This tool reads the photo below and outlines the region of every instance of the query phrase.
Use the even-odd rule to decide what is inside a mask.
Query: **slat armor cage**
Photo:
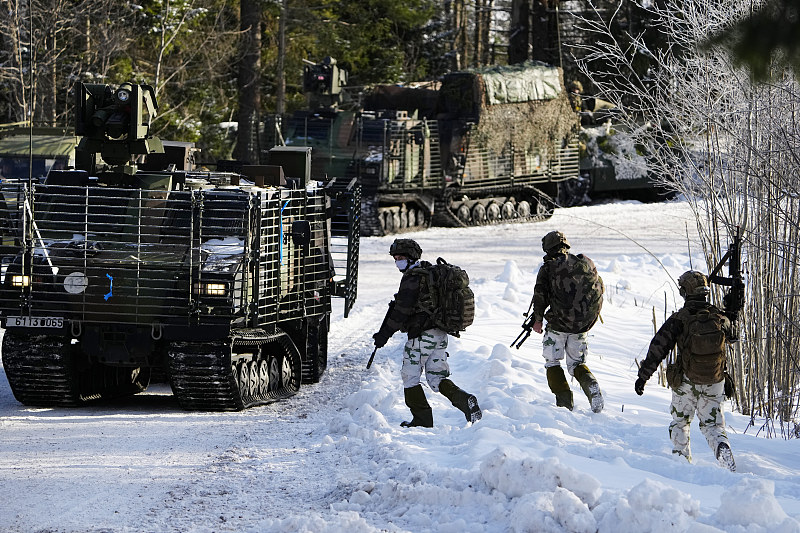
[[[0,226],[3,238],[0,253],[3,262],[0,308],[5,324],[9,317],[60,317],[74,329],[85,323],[146,325],[155,329],[212,326],[273,329],[285,320],[329,313],[331,304],[326,284],[334,283],[334,259],[330,244],[329,197],[316,184],[304,189],[219,187],[188,190],[162,190],[19,183],[0,183]],[[337,292],[354,292],[358,249],[349,246],[340,260],[350,275]]]

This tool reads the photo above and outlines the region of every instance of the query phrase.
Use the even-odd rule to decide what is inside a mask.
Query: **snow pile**
[[[434,414],[434,429],[399,427],[410,415],[404,402],[399,370],[405,336],[398,333],[379,351],[370,370],[364,368],[373,348],[371,339],[401,278],[386,252],[394,237],[362,239],[358,302],[346,320],[334,315],[329,343],[329,367],[322,381],[287,401],[239,413],[184,413],[165,389],[106,406],[72,410],[24,408],[15,401],[2,374],[0,384],[0,531],[96,531],[333,533],[411,532],[416,533],[487,533],[800,532],[800,464],[796,440],[765,439],[749,427],[750,418],[725,411],[737,473],[719,468],[695,421],[692,428],[693,465],[672,454],[668,435],[670,392],[651,377],[642,398],[633,393],[637,361],[644,357],[655,327],[682,303],[673,280],[692,265],[705,264],[699,255],[687,256],[686,222],[692,219],[687,205],[623,203],[558,210],[548,222],[465,229],[434,229],[405,236],[418,240],[428,258],[441,256],[467,270],[476,296],[476,319],[460,338],[451,338],[448,350],[453,382],[477,396],[485,415],[473,425],[441,395],[424,386]],[[588,365],[604,390],[605,410],[595,415],[576,381],[570,380],[575,400],[575,411],[557,408],[546,381],[540,335],[533,333],[519,350],[509,346],[522,325],[541,261],[540,237],[553,229],[565,231],[574,251],[592,257],[607,287],[601,321],[590,332]]]

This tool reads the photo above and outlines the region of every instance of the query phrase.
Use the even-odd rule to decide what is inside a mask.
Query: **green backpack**
[[[724,378],[727,342],[723,326],[725,319],[724,315],[714,308],[700,310],[693,314],[685,312],[682,318],[684,326],[684,334],[680,359],[687,378],[694,383],[701,384],[709,384],[716,383]]]
[[[438,258],[435,264],[415,268],[416,274],[421,276],[420,291],[418,303],[419,307],[430,316],[435,326],[451,335],[458,337],[473,322],[475,313],[474,298],[474,293],[469,287],[469,278],[467,273],[459,267],[448,263],[443,258]]]

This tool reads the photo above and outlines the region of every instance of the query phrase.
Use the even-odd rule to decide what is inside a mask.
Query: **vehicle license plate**
[[[19,316],[11,316],[7,318],[6,327],[27,327],[50,328],[63,328],[63,317],[41,317]]]

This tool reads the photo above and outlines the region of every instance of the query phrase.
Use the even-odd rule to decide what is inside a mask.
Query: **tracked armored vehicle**
[[[560,69],[539,62],[447,74],[439,82],[416,86],[376,86],[351,95],[342,84],[343,77],[334,60],[328,59],[321,64],[306,67],[304,86],[313,106],[292,116],[285,136],[287,145],[313,147],[315,156],[314,177],[356,177],[363,188],[363,209],[362,232],[366,235],[380,235],[425,229],[431,225],[466,226],[505,222],[540,220],[550,216],[560,197],[570,191],[561,185],[579,177],[578,116],[570,107]]]
[[[159,140],[149,135],[148,120],[157,108],[153,91],[147,85],[125,84],[116,89],[102,85],[81,85],[77,101],[78,170],[49,172],[46,181],[12,180],[0,184],[0,214],[2,273],[0,316],[5,331],[2,347],[3,367],[16,400],[30,406],[78,406],[92,400],[129,395],[143,391],[155,373],[167,379],[181,407],[192,410],[238,410],[292,396],[303,383],[319,382],[327,363],[327,341],[333,296],[343,296],[345,317],[355,301],[358,259],[359,189],[350,183],[333,182],[325,189],[310,179],[310,149],[274,149],[268,165],[242,168],[242,174],[172,170],[140,172],[133,163],[138,156],[164,151]],[[100,168],[97,155],[113,167]],[[344,267],[343,276],[334,273],[336,263]]]

